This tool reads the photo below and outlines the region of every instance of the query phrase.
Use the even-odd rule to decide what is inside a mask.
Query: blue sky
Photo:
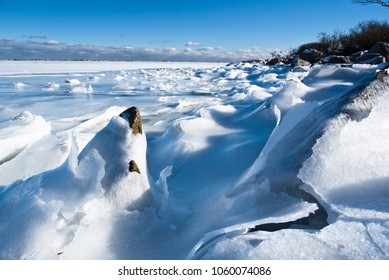
[[[165,0],[149,0],[137,1],[127,0],[93,1],[89,0],[47,1],[0,0],[0,39],[12,39],[18,42],[32,41],[40,43],[75,45],[79,44],[112,47],[123,47],[161,49],[177,48],[182,49],[189,47],[194,50],[234,52],[238,50],[248,50],[287,49],[308,42],[315,41],[319,32],[326,31],[330,33],[336,30],[347,30],[361,21],[374,19],[379,20],[389,19],[389,9],[376,5],[358,5],[349,0],[234,0],[195,0]]]

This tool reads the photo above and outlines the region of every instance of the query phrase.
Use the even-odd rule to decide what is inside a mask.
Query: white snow
[[[147,62],[43,62],[5,61],[0,73],[0,259],[346,259],[389,259],[389,170],[386,163],[389,156],[389,101],[388,78],[384,77],[360,91],[376,75],[377,66],[358,65],[350,67],[323,65],[293,69],[285,65],[270,66],[252,63],[226,64]],[[118,115],[133,105],[140,109],[144,133],[134,135],[127,120]],[[140,173],[128,171],[131,159],[137,163]]]

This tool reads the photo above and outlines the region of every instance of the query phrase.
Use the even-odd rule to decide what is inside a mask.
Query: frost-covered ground
[[[270,66],[246,64],[169,63],[77,62],[1,62],[0,79],[0,259],[314,259],[389,259],[389,115],[389,78],[386,72],[378,74],[384,66],[356,65],[349,67],[334,65],[292,68],[288,66]],[[144,133],[134,134],[126,119],[118,115],[131,106],[137,106],[141,113]],[[129,172],[129,160],[135,160],[140,172]]]

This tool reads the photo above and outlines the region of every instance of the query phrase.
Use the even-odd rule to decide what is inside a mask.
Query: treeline
[[[299,55],[307,49],[315,49],[325,54],[334,54],[347,56],[357,52],[367,50],[379,42],[385,42],[389,43],[389,23],[386,21],[378,21],[372,20],[359,23],[356,27],[352,28],[347,32],[337,31],[331,34],[326,33],[324,32],[319,34],[317,43],[315,42],[304,44],[291,51],[291,55]]]

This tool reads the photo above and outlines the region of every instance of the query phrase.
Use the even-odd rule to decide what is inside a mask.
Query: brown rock
[[[129,124],[133,131],[134,136],[135,135],[139,133],[141,134],[143,133],[142,128],[142,122],[140,114],[140,112],[137,107],[131,107],[120,114],[119,116],[127,120],[128,120]]]
[[[301,66],[310,66],[311,64],[311,63],[305,60],[301,59],[297,57],[293,60],[293,61],[291,65],[294,67]]]
[[[132,159],[129,163],[129,171],[132,172],[136,172],[140,174],[140,171],[135,161],[133,160]]]

